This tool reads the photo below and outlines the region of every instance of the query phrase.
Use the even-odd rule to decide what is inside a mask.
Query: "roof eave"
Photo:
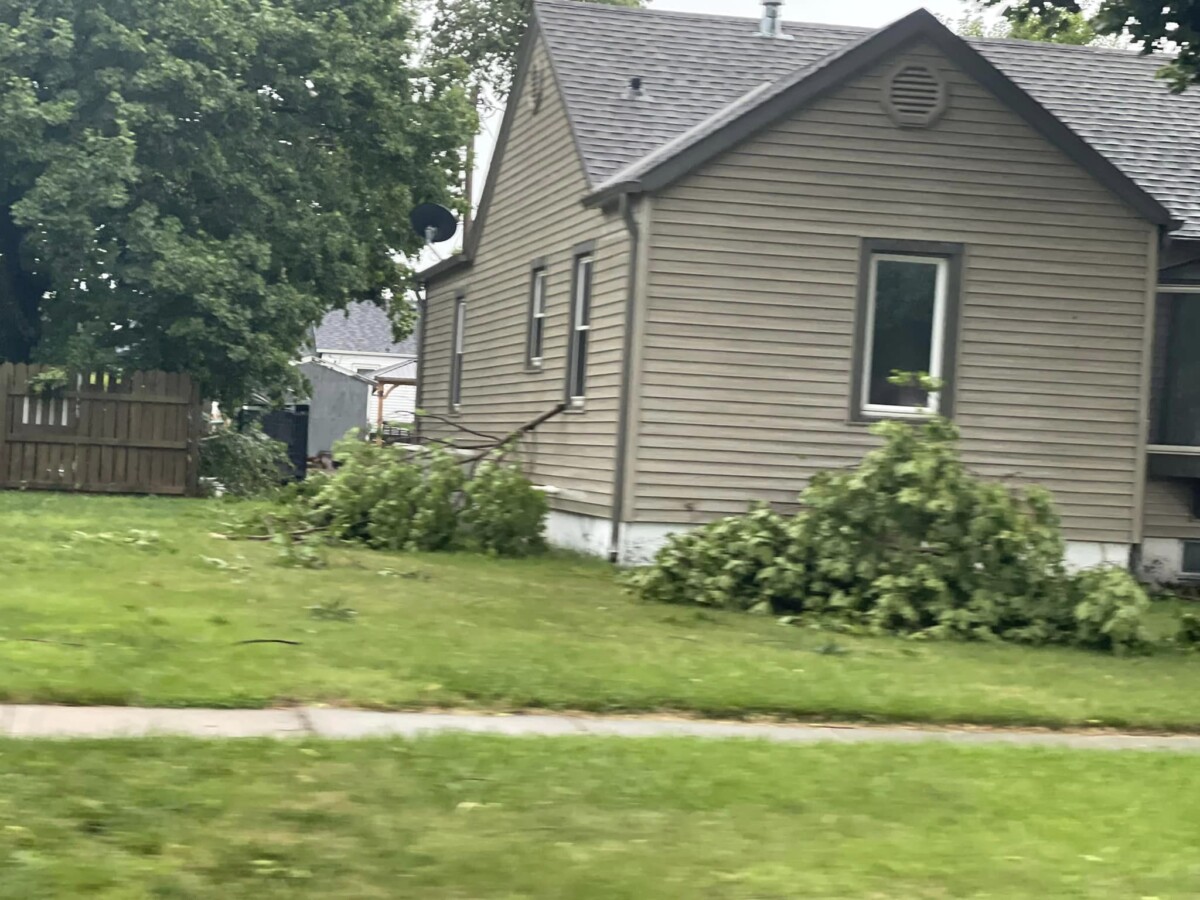
[[[604,186],[598,190],[584,197],[582,202],[585,208],[596,208],[605,206],[626,194],[636,194],[644,192],[643,183],[639,180],[632,180]]]
[[[419,283],[426,283],[459,269],[469,267],[472,263],[472,258],[466,252],[455,254],[420,271],[415,275]]]

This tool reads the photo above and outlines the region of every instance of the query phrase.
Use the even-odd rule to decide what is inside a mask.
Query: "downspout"
[[[1144,315],[1141,378],[1139,386],[1138,418],[1133,505],[1133,519],[1130,530],[1132,567],[1136,570],[1140,563],[1140,549],[1144,539],[1145,498],[1149,474],[1148,470],[1152,395],[1152,375],[1154,364],[1157,301],[1162,249],[1168,236],[1161,227],[1152,230],[1148,242],[1146,288]]]
[[[622,342],[622,359],[614,473],[609,559],[614,565],[620,562],[620,542],[622,525],[627,462],[627,438],[630,425],[629,418],[633,357],[633,344],[635,313],[637,297],[639,244],[641,236],[631,195],[623,192],[619,200],[619,208],[630,238],[627,294],[625,308],[625,329]]]
[[[428,282],[419,282],[417,291],[418,326],[418,349],[414,420],[414,432],[418,445],[421,441],[422,421],[423,417],[419,414],[423,407],[425,352],[426,330],[428,298]]]

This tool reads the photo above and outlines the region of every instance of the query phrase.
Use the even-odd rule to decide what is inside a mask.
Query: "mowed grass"
[[[212,538],[234,511],[220,502],[3,493],[0,504],[0,701],[248,707],[295,703],[322,703],[384,708],[454,706],[630,711],[677,710],[717,716],[775,715],[800,718],[1121,726],[1200,730],[1200,656],[1169,653],[1126,659],[1073,650],[849,638],[778,625],[771,619],[641,603],[625,595],[604,563],[565,557],[513,561],[454,555],[397,555],[350,549],[336,551],[327,570],[282,567],[272,545]],[[310,607],[339,605],[357,614],[316,618]],[[284,640],[298,643],[238,643],[253,640]]]
[[[1193,898],[1200,894],[1200,821],[1196,758],[1184,755],[872,745],[791,747],[734,741],[495,738],[448,736],[410,742],[129,741],[0,743],[0,898],[179,898],[278,897],[589,900],[847,898],[914,900],[921,898]]]

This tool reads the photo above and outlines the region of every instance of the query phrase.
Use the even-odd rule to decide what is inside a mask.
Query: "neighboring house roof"
[[[330,312],[314,330],[314,348],[323,352],[350,352],[417,356],[418,351],[415,336],[398,343],[393,341],[391,324],[385,311],[371,303],[360,302],[349,305],[345,311],[337,310]]]
[[[415,381],[418,373],[418,360],[415,358],[405,359],[379,369],[372,373],[372,377],[376,379],[410,379]]]
[[[537,0],[537,20],[547,46],[589,181],[595,190],[620,176],[637,175],[639,161],[660,165],[808,79],[828,71],[873,38],[905,30],[950,34],[927,13],[920,12],[878,31],[847,27],[784,23],[791,40],[769,40],[758,36],[756,19],[677,13],[582,3],[571,0]],[[1123,50],[992,39],[965,41],[1009,80],[1083,140],[1184,224],[1179,236],[1200,238],[1200,89],[1174,95],[1156,74],[1164,60]],[[629,80],[640,76],[644,98],[629,98]]]

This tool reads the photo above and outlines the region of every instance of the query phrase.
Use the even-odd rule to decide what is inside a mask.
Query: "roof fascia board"
[[[623,193],[652,192],[663,189],[700,166],[812,102],[892,54],[922,40],[930,42],[1103,185],[1150,222],[1173,230],[1182,224],[1166,208],[979,53],[923,8],[876,32],[808,76],[749,110],[688,148],[658,164],[637,179],[614,185],[585,199],[586,206],[603,205]]]

